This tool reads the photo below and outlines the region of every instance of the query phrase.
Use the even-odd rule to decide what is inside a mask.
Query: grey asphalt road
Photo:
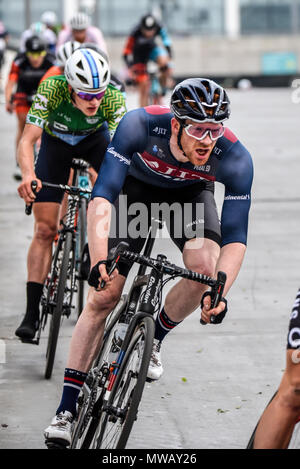
[[[247,91],[231,90],[232,112],[230,126],[253,155],[255,169],[248,249],[240,275],[228,295],[229,312],[224,324],[217,326],[199,326],[199,311],[195,312],[170,334],[163,344],[162,355],[165,372],[160,381],[146,386],[137,420],[129,442],[128,448],[243,449],[262,410],[279,384],[285,365],[285,344],[290,311],[299,284],[300,238],[300,218],[299,159],[300,137],[297,125],[299,118],[299,105],[293,103],[291,89],[252,89]],[[33,218],[25,216],[23,203],[17,195],[17,183],[11,178],[15,167],[14,154],[15,116],[7,115],[2,103],[0,109],[1,124],[0,129],[1,164],[0,181],[0,299],[0,449],[44,448],[43,431],[54,414],[60,399],[64,369],[75,318],[71,318],[62,325],[53,377],[50,381],[44,380],[46,338],[37,346],[23,344],[13,335],[25,308],[26,254],[32,236]],[[159,239],[153,253],[164,252],[173,262],[182,264],[179,251],[168,239]],[[217,207],[221,208],[222,188],[217,187]],[[129,95],[129,108],[136,107],[136,95]]]

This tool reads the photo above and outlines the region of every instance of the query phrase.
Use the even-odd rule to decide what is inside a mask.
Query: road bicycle
[[[61,190],[68,194],[68,204],[66,214],[60,222],[61,227],[58,232],[58,237],[56,241],[50,271],[46,279],[40,304],[41,308],[39,327],[35,339],[22,341],[39,345],[42,332],[45,328],[50,316],[50,322],[46,355],[45,379],[51,379],[61,323],[64,318],[69,318],[74,307],[74,293],[78,292],[77,315],[82,311],[84,296],[84,281],[81,275],[82,254],[86,243],[86,221],[88,198],[91,192],[90,188],[82,187],[87,185],[86,180],[84,184],[80,178],[87,177],[88,164],[82,160],[73,160],[72,167],[74,171],[71,186],[42,182],[43,187],[49,187]],[[32,208],[32,203],[26,209],[26,214],[30,215]],[[32,182],[32,188],[36,191],[36,181]]]
[[[138,272],[127,294],[123,294],[118,304],[107,319],[101,348],[88,375],[78,399],[76,417],[72,435],[71,449],[98,449],[103,448],[110,449],[114,448],[119,449],[125,448],[133,425],[137,417],[138,409],[147,377],[147,373],[152,352],[155,327],[154,314],[160,310],[162,298],[162,289],[168,281],[178,277],[189,279],[210,286],[212,290],[213,305],[217,306],[221,298],[226,280],[226,273],[218,272],[217,280],[170,263],[165,256],[161,254],[155,259],[150,257],[157,229],[161,228],[161,222],[157,221],[150,228],[143,254],[138,254],[127,250],[127,243],[120,243],[117,248],[111,251],[108,258],[110,266],[109,275],[113,271],[120,259],[127,259],[140,265]],[[91,284],[97,285],[99,277],[90,280]],[[147,267],[151,270],[146,273]],[[101,281],[101,287],[105,286]]]
[[[299,449],[300,447],[300,415],[296,423],[292,434],[290,438],[288,449]],[[246,449],[254,449],[254,442],[257,429],[258,425],[259,425],[260,419],[259,419],[255,427],[247,445]],[[273,400],[277,394],[278,391],[276,391],[268,403],[267,408]]]

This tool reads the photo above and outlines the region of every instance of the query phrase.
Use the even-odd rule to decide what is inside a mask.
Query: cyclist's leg
[[[161,85],[164,89],[173,87],[174,83],[172,79],[172,69],[170,65],[170,60],[166,50],[161,47],[157,46],[153,48],[150,57],[150,59],[157,63],[159,67],[160,75],[160,81]]]
[[[287,365],[280,386],[276,395],[264,411],[256,430],[254,442],[254,449],[287,449],[294,429],[295,424],[300,415],[300,357],[300,353],[294,350],[288,350],[286,356]]]
[[[300,291],[299,289],[293,308],[289,326],[286,360],[286,368],[280,386],[276,395],[264,412],[261,418],[255,433],[254,448],[265,448],[282,449],[287,448],[296,422],[300,416]]]
[[[182,205],[181,217],[174,217],[174,223],[170,225],[170,230],[171,237],[175,243],[181,250],[183,254],[183,260],[187,268],[209,276],[213,276],[220,251],[221,238],[219,221],[213,191],[206,188],[195,197],[190,199],[187,203]],[[195,310],[200,304],[203,293],[208,287],[182,278],[170,291],[166,297],[164,309],[169,318],[177,323],[181,321]],[[181,228],[181,232],[176,233],[175,229],[179,229],[182,222]],[[191,230],[196,227],[196,230]],[[202,210],[200,214],[199,209]]]
[[[146,107],[149,103],[149,99],[150,83],[149,76],[147,72],[147,60],[144,56],[138,57],[143,61],[135,61],[130,70],[138,90],[139,98],[139,107]]]
[[[28,272],[27,293],[27,303],[25,316],[20,327],[16,330],[16,335],[22,338],[33,338],[38,324],[39,310],[39,302],[42,294],[43,284],[48,273],[51,260],[51,253],[52,243],[57,231],[59,208],[62,198],[62,191],[58,191],[54,189],[43,188],[37,195],[33,210],[35,221],[33,238],[28,252],[27,265]],[[67,150],[57,139],[50,137],[44,132],[42,138],[42,144],[36,164],[36,173],[37,177],[44,181],[63,184],[67,182],[70,166]]]

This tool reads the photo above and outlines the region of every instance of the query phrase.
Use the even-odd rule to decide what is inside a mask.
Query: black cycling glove
[[[99,270],[99,266],[102,264],[107,264],[107,260],[101,260],[103,261],[99,261],[91,270],[88,277],[88,284],[93,287],[97,289],[99,285],[100,274]]]
[[[210,321],[211,324],[220,324],[223,320],[228,310],[227,305],[227,301],[223,296],[220,301],[224,302],[225,304],[225,308],[223,311],[216,315],[211,316]],[[210,296],[211,300],[213,297],[213,292],[209,291],[208,291],[204,293],[201,300],[201,309],[203,309],[204,305],[204,299],[206,296]]]

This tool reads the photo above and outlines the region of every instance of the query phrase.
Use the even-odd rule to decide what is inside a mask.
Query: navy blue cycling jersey
[[[125,179],[128,174],[148,184],[166,188],[178,188],[191,185],[201,181],[216,181],[222,183],[225,187],[225,192],[221,220],[222,245],[237,242],[247,244],[248,216],[251,200],[251,190],[253,175],[253,167],[251,155],[234,134],[227,127],[223,136],[219,138],[205,166],[196,166],[189,162],[183,163],[178,161],[171,153],[169,143],[171,135],[171,120],[173,116],[169,108],[162,106],[149,106],[128,112],[122,119],[112,140],[107,149],[101,169],[92,194],[92,198],[102,197],[113,203],[121,192]]]

